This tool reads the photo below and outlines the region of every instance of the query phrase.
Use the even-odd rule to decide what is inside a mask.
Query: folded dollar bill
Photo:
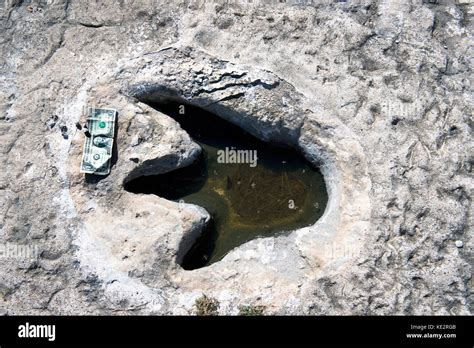
[[[110,173],[111,160],[117,111],[115,109],[97,108],[88,108],[87,126],[90,136],[86,136],[84,144],[82,160],[80,172],[99,175],[106,175]]]

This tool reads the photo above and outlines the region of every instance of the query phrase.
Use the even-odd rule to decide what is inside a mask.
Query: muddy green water
[[[314,224],[324,212],[328,198],[322,174],[294,150],[286,149],[260,141],[236,126],[198,108],[185,106],[185,114],[180,114],[180,104],[167,104],[154,107],[177,120],[190,135],[203,149],[202,155],[191,165],[166,174],[138,178],[126,184],[125,188],[130,192],[154,194],[172,200],[195,204],[204,208],[210,213],[212,220],[186,255],[181,265],[185,269],[196,269],[218,261],[234,248],[252,239],[274,235]],[[257,161],[252,163],[228,163],[233,161],[231,150],[241,150],[256,151]],[[242,151],[240,160],[253,160],[252,155],[256,152],[247,152],[244,159]],[[227,163],[220,163],[221,159],[226,159]],[[228,156],[224,157],[226,147]],[[219,150],[224,153],[219,156]]]

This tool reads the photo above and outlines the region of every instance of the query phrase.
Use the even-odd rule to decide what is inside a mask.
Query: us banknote
[[[115,125],[117,112],[115,109],[97,108],[88,108],[87,126],[90,136],[86,136],[84,144],[82,160],[80,172],[99,175],[106,175],[110,173],[111,160],[114,138]]]

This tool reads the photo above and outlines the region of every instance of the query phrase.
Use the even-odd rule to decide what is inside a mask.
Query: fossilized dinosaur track
[[[346,127],[328,111],[312,110],[311,103],[291,85],[270,72],[219,60],[204,53],[187,48],[170,48],[128,62],[120,70],[112,87],[106,87],[101,100],[108,100],[119,110],[118,157],[111,175],[96,183],[86,184],[75,174],[80,148],[80,138],[71,156],[72,194],[84,222],[83,236],[79,238],[79,254],[83,261],[98,272],[110,276],[115,272],[124,276],[121,282],[125,284],[128,277],[155,290],[169,283],[178,289],[172,299],[170,294],[161,295],[169,301],[177,301],[188,292],[199,289],[218,294],[229,291],[235,295],[239,292],[255,297],[265,286],[280,290],[275,295],[275,302],[285,301],[284,293],[298,284],[338,270],[342,271],[353,255],[329,255],[328,248],[332,243],[357,249],[363,247],[364,238],[369,232],[370,203],[368,197],[370,182],[367,173],[365,157],[356,140]],[[259,138],[292,146],[302,152],[308,160],[321,167],[326,179],[330,196],[329,205],[322,219],[312,227],[295,231],[287,236],[253,240],[232,251],[221,261],[202,270],[184,271],[176,264],[190,246],[209,217],[203,210],[188,205],[182,210],[176,204],[157,197],[130,194],[123,190],[123,182],[137,176],[161,173],[189,164],[200,151],[189,137],[173,120],[142,103],[175,100],[202,107],[238,125]],[[144,282],[143,273],[155,275]],[[98,258],[96,249],[103,250]]]

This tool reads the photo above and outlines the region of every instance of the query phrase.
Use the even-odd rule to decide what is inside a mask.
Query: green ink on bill
[[[84,144],[82,160],[80,172],[84,173],[100,175],[106,175],[110,173],[111,160],[117,111],[115,109],[95,108],[89,108],[88,112],[87,125],[90,135],[89,137],[86,137]]]

